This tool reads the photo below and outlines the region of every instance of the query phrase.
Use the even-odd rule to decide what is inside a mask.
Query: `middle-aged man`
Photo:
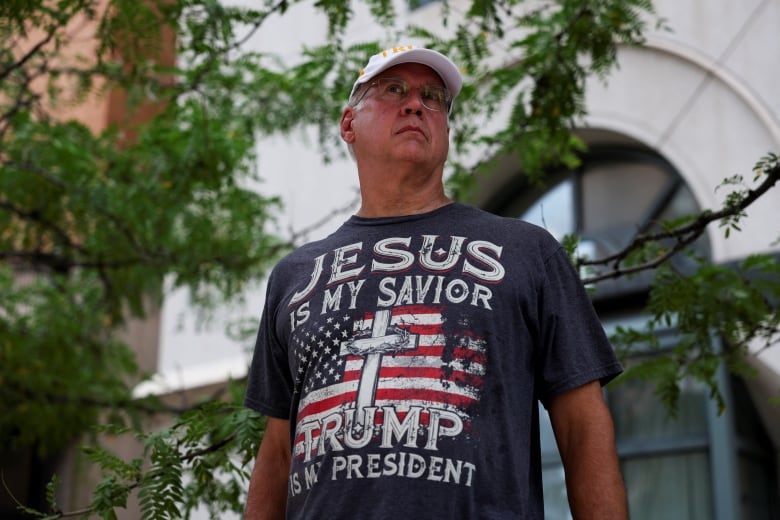
[[[463,82],[458,69],[448,58],[432,50],[402,46],[374,55],[356,81],[340,121],[341,135],[356,160],[362,200],[359,211],[327,238],[306,245],[281,260],[270,276],[245,403],[269,418],[253,472],[246,509],[247,519],[495,519],[543,519],[538,400],[548,409],[565,469],[569,502],[575,519],[626,519],[627,504],[615,448],[612,421],[600,388],[621,371],[583,287],[560,245],[544,230],[516,219],[502,218],[448,199],[441,180],[449,146],[448,114]]]

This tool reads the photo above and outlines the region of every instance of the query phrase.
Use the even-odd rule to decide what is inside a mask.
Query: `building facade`
[[[654,5],[668,28],[649,29],[645,46],[619,49],[619,67],[604,81],[593,79],[588,86],[586,119],[577,132],[590,147],[579,169],[550,172],[548,188],[538,191],[524,184],[518,165],[506,164],[476,191],[476,203],[490,211],[538,222],[559,235],[574,231],[584,233],[584,246],[603,253],[627,243],[644,223],[720,206],[725,191],[717,190],[723,179],[739,172],[748,175],[757,159],[768,152],[780,150],[780,37],[780,3],[769,0],[691,0],[657,0]],[[742,519],[776,519],[780,513],[780,409],[771,401],[780,391],[780,349],[756,352],[750,359],[757,376],[743,380],[721,373],[719,381],[725,391],[726,411],[720,414],[702,386],[684,381],[678,418],[668,418],[650,386],[637,382],[606,391],[615,419],[619,449],[633,518]],[[244,309],[224,309],[210,328],[199,327],[182,294],[170,294],[161,313],[158,364],[159,378],[139,391],[174,392],[191,391],[245,374],[250,354],[245,345],[229,340],[220,327],[241,311],[259,317],[263,292],[261,287],[248,296]],[[258,142],[263,191],[279,195],[286,204],[279,228],[305,229],[354,199],[357,186],[354,165],[347,160],[322,165],[316,152],[298,139],[275,137]],[[780,192],[775,190],[750,209],[742,231],[728,238],[716,227],[696,245],[698,252],[716,263],[736,262],[754,253],[777,252],[776,238],[780,237]],[[301,44],[320,43],[325,26],[306,5],[293,5],[286,17],[270,23],[247,44],[273,50],[292,61]],[[611,286],[597,292],[593,299],[606,328],[642,322],[642,301],[648,287],[636,283]],[[561,468],[550,429],[543,431],[546,502],[550,519],[569,519]],[[399,2],[400,26],[407,22],[430,27],[440,26],[439,6],[433,2],[413,10]],[[367,14],[358,16],[347,35],[350,41],[375,40],[381,29],[369,25]],[[312,239],[336,227],[345,213],[316,228]],[[663,331],[661,344],[674,345],[675,330]],[[454,13],[462,2],[452,1]]]
[[[649,29],[645,46],[619,49],[619,66],[604,82],[595,79],[587,86],[588,117],[578,132],[590,148],[578,170],[551,172],[547,190],[537,191],[524,185],[519,164],[504,164],[498,174],[481,183],[475,196],[478,204],[491,211],[536,221],[559,235],[575,231],[583,233],[585,246],[600,254],[627,242],[643,224],[659,217],[669,218],[720,206],[724,193],[717,188],[725,178],[737,173],[749,174],[755,161],[768,152],[780,150],[780,72],[779,3],[766,0],[703,0],[684,2],[657,0],[654,5],[669,29]],[[721,414],[700,384],[684,383],[678,418],[669,419],[649,386],[637,382],[606,391],[615,418],[618,442],[633,518],[742,519],[777,519],[779,512],[780,413],[770,400],[780,392],[780,351],[776,349],[754,354],[750,359],[757,376],[744,380],[720,374],[728,408]],[[316,153],[299,140],[275,138],[260,143],[260,172],[267,181],[263,188],[280,195],[285,202],[284,227],[303,229],[354,198],[357,182],[353,165],[347,160],[323,166]],[[160,388],[190,388],[245,371],[248,355],[244,347],[228,344],[217,329],[196,330],[180,295],[172,295],[163,309],[161,331]],[[751,254],[769,252],[780,235],[780,192],[775,191],[750,210],[742,232],[727,238],[716,227],[696,245],[698,252],[716,263],[736,262]],[[293,58],[301,43],[318,43],[324,26],[305,5],[296,5],[290,19],[271,24],[249,44]],[[611,286],[595,294],[594,301],[606,327],[641,323],[643,297],[648,286],[636,283]],[[545,492],[549,519],[569,519],[562,471],[550,429],[543,431]],[[432,2],[413,10],[400,3],[401,21],[434,27],[439,25],[440,5]],[[377,29],[358,17],[348,39],[356,41],[377,39]],[[259,316],[262,300],[261,291],[249,297],[248,311]],[[663,332],[662,345],[674,345],[675,331]],[[340,216],[317,230],[322,235],[340,223]]]

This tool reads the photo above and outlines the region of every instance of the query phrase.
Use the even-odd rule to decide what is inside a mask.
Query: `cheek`
[[[435,135],[438,136],[436,140],[437,146],[447,152],[449,148],[449,128],[445,126],[445,128],[437,132]]]
[[[365,112],[362,112],[353,119],[352,129],[357,140],[369,136],[373,137],[381,134],[383,128],[387,127],[387,118],[383,117],[383,115],[375,111],[370,111],[364,108]]]

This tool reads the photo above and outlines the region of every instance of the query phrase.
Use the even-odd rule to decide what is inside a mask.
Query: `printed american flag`
[[[458,414],[467,426],[472,410],[478,402],[486,365],[485,341],[471,336],[468,322],[456,319],[453,324],[442,317],[442,308],[417,305],[393,308],[387,331],[400,331],[414,338],[416,344],[382,354],[373,405],[380,409],[384,406],[393,406],[399,418],[403,418],[411,406],[423,407],[423,422],[427,421],[427,408],[443,409]],[[299,363],[299,378],[303,396],[299,406],[298,425],[324,419],[332,414],[355,408],[359,386],[365,362],[364,356],[347,353],[344,346],[356,338],[363,338],[371,335],[374,313],[353,321],[351,315],[343,314],[338,318],[328,317],[313,323],[305,330],[296,331],[297,338],[295,348]],[[295,444],[295,456],[303,456],[303,434],[298,433]]]

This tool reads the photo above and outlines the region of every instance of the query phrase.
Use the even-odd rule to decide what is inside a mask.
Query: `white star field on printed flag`
[[[374,406],[392,406],[399,410],[408,410],[410,406],[435,407],[456,412],[467,420],[470,414],[467,410],[477,402],[485,368],[485,342],[465,335],[449,338],[450,345],[446,345],[441,310],[434,307],[411,306],[393,308],[390,326],[402,329],[420,338],[416,348],[381,354],[381,366],[374,396]],[[295,333],[295,353],[299,361],[299,381],[303,389],[298,416],[299,424],[323,418],[354,407],[365,358],[358,355],[343,353],[342,344],[349,341],[355,334],[364,336],[371,331],[373,315],[354,321],[347,313],[337,318],[328,316]],[[300,450],[298,438],[296,442],[296,451]]]

